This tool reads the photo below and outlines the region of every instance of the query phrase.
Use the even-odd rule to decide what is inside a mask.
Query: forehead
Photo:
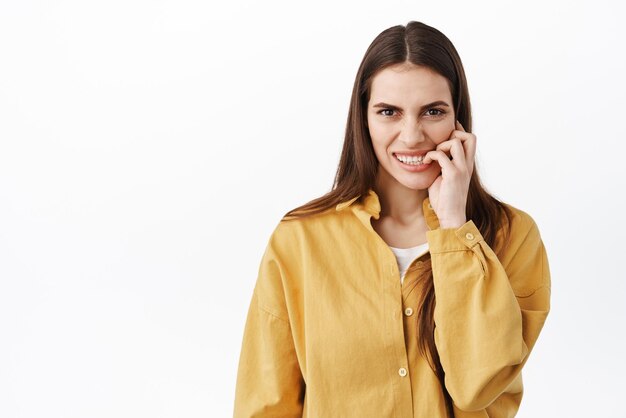
[[[439,100],[445,100],[451,103],[451,94],[447,79],[428,67],[404,64],[389,67],[382,70],[373,77],[370,96],[370,102],[376,101],[397,102],[391,104],[408,103],[424,103]]]

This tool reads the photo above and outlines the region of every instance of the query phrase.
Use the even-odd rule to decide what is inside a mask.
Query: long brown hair
[[[468,133],[472,128],[471,108],[466,78],[460,57],[450,40],[438,30],[421,22],[411,21],[405,26],[399,25],[388,28],[379,34],[369,46],[358,69],[352,92],[342,152],[332,188],[328,193],[286,213],[282,219],[287,220],[314,215],[333,207],[346,200],[367,195],[368,189],[374,186],[378,168],[378,161],[373,149],[367,125],[367,107],[373,78],[379,71],[393,65],[407,62],[430,68],[447,79],[452,95],[456,118]],[[486,191],[474,166],[470,181],[466,211],[466,219],[473,220],[490,247],[494,248],[497,254],[505,247],[509,234],[509,227],[512,213],[508,207]],[[423,274],[422,290],[418,307],[418,344],[420,352],[427,360],[440,381],[449,417],[454,417],[451,398],[445,386],[445,376],[434,341],[434,309],[436,301],[433,283],[432,266],[429,259],[426,263],[427,274]]]

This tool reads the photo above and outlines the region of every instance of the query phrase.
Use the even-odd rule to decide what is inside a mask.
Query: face
[[[438,144],[448,139],[455,128],[455,117],[450,89],[446,78],[426,67],[409,64],[399,64],[383,70],[373,77],[367,112],[367,121],[372,144],[379,163],[379,176],[383,176],[385,181],[395,181],[410,189],[419,190],[427,189],[442,171],[436,160],[431,162],[428,167],[410,166],[399,161],[395,154],[411,153],[434,150]]]

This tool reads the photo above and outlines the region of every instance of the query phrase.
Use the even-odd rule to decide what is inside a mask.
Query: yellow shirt
[[[518,410],[523,391],[521,371],[542,329],[550,308],[550,276],[547,255],[536,224],[528,214],[509,205],[514,212],[510,244],[500,260],[488,245],[471,219],[459,228],[441,229],[427,197],[423,204],[429,250],[411,264],[401,284],[395,255],[371,226],[370,217],[378,219],[381,208],[377,194],[371,188],[362,202],[354,198],[311,218],[280,221],[272,233],[262,258],[245,325],[235,392],[234,417],[358,417],[445,418],[445,402],[438,379],[417,347],[416,283],[423,270],[424,260],[431,258],[436,299],[435,313],[435,342],[445,374],[445,385],[454,402],[455,417],[513,417]]]

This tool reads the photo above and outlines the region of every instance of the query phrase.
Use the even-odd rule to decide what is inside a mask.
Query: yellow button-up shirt
[[[418,278],[425,272],[424,261],[431,259],[436,299],[435,312],[435,342],[445,374],[445,385],[453,400],[455,417],[513,417],[518,410],[523,391],[521,371],[542,329],[550,308],[550,276],[547,255],[536,224],[528,214],[509,205],[514,212],[510,242],[500,260],[487,244],[471,219],[459,228],[442,229],[428,199],[423,202],[429,251],[411,263],[402,284],[394,254],[372,227],[370,217],[378,219],[381,207],[377,194],[371,188],[363,200],[354,198],[313,217],[280,221],[272,233],[262,258],[245,325],[235,392],[234,417],[348,417],[445,418],[446,407],[439,380],[419,351],[417,337],[417,314]]]

